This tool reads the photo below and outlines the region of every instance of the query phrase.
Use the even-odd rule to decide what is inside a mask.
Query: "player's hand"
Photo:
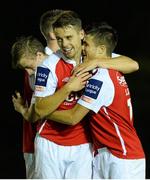
[[[77,76],[85,72],[91,71],[92,70],[96,68],[97,66],[97,60],[85,60],[85,61],[74,68],[73,73],[73,74]]]
[[[14,108],[17,112],[22,113],[22,109],[25,108],[26,108],[25,105],[23,98],[22,98],[20,93],[16,91],[14,95],[12,95],[12,100]]]
[[[70,90],[71,91],[79,91],[84,88],[86,84],[88,79],[92,76],[89,72],[85,72],[77,76],[74,74],[71,76],[68,82],[68,87]]]

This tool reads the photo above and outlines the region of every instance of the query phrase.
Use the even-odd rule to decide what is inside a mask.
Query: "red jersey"
[[[75,61],[69,60],[65,60],[53,54],[53,55],[49,56],[49,58],[44,61],[42,65],[37,68],[36,78],[35,89],[35,96],[43,97],[45,96],[52,95],[56,90],[61,88],[68,80],[71,75],[71,71],[73,70],[75,63]],[[69,146],[78,145],[90,142],[89,126],[87,121],[83,120],[79,123],[77,125],[73,126],[62,124],[49,120],[47,120],[43,126],[38,128],[40,135],[45,138],[56,143],[57,144],[65,146]],[[59,107],[58,110],[71,109],[75,105],[79,97],[79,94],[73,91]]]
[[[102,69],[98,69],[96,73],[89,81],[81,98],[78,102],[81,105],[95,112],[91,112],[90,121],[90,125],[95,148],[98,149],[102,147],[107,147],[111,152],[113,154],[118,157],[128,159],[137,159],[145,157],[145,155],[139,138],[133,124],[133,114],[130,94],[128,86],[123,75],[115,70]]]
[[[23,152],[26,153],[33,153],[34,151],[34,140],[36,133],[36,125],[37,124],[28,122],[25,120],[23,120]],[[34,76],[32,77],[31,75],[31,78],[25,70],[24,81],[24,99],[27,104],[30,105],[30,103],[33,91],[34,81],[35,77]]]

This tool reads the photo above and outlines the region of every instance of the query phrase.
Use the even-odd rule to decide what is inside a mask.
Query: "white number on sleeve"
[[[131,103],[131,99],[130,97],[127,101],[127,104],[129,109],[130,121],[132,121],[133,115],[132,104]]]

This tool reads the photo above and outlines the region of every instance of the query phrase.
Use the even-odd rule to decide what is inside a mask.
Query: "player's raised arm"
[[[100,60],[98,59],[88,60],[87,58],[84,63],[80,64],[76,67],[75,68],[73,72],[76,74],[79,74],[84,72],[89,71],[97,67],[103,68],[114,69],[119,71],[125,74],[131,73],[137,71],[139,69],[139,65],[137,61],[134,60],[129,57],[122,55],[119,56],[110,58],[105,58]]]

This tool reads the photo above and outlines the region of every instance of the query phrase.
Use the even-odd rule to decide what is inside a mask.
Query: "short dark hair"
[[[63,27],[71,25],[75,27],[77,30],[81,30],[82,28],[82,22],[80,17],[76,12],[69,10],[67,11],[63,11],[65,12],[60,15],[60,16],[53,25],[54,29],[55,28]]]
[[[97,46],[98,45],[102,44],[106,45],[108,52],[110,55],[113,52],[117,44],[118,40],[118,35],[116,30],[106,22],[102,22],[100,23],[94,23],[85,27],[85,34],[88,35],[92,36],[94,41],[94,44],[95,42]]]

